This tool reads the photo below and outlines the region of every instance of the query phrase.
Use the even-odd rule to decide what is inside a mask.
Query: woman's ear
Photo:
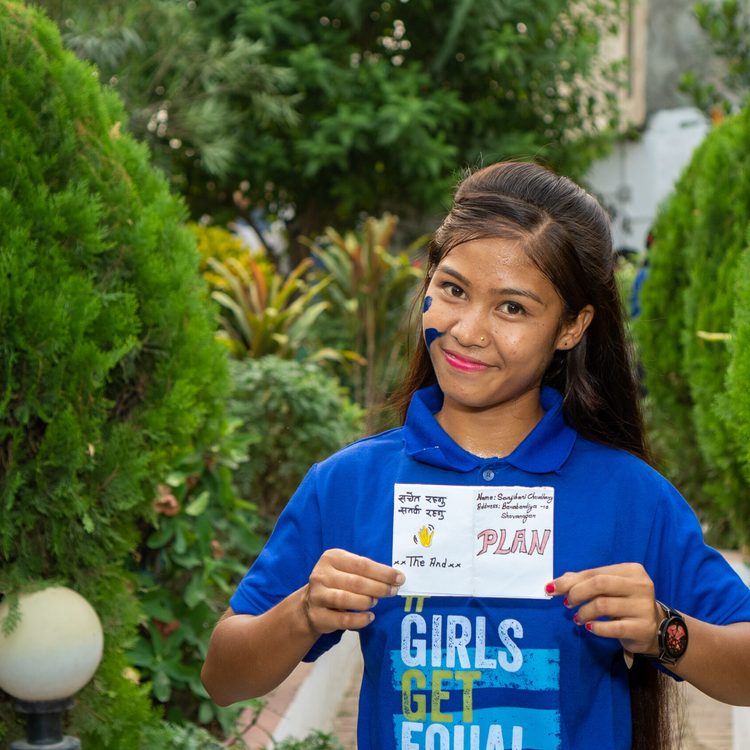
[[[561,350],[569,350],[574,348],[579,342],[592,321],[595,313],[593,306],[589,304],[583,307],[572,321],[563,325],[560,333],[557,339],[556,349]]]

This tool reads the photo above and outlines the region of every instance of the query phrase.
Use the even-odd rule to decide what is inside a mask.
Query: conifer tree
[[[649,272],[642,289],[642,308],[635,329],[644,367],[653,442],[664,469],[700,513],[712,543],[728,547],[750,543],[750,400],[746,381],[750,367],[750,286],[747,281],[750,264],[750,150],[750,106],[713,128],[696,152],[661,210],[653,229],[654,242],[649,251]]]
[[[0,427],[0,589],[13,605],[18,593],[54,580],[78,590],[93,604],[105,626],[105,656],[95,679],[79,696],[70,727],[88,748],[139,748],[158,719],[149,702],[147,690],[126,678],[123,648],[132,641],[140,615],[125,562],[139,538],[138,525],[150,516],[157,485],[175,458],[211,439],[227,380],[225,359],[213,336],[213,326],[192,236],[182,225],[187,211],[171,193],[163,176],[150,166],[147,151],[124,132],[124,112],[116,95],[101,89],[95,69],[64,50],[55,24],[19,2],[0,0]],[[0,744],[19,733],[9,701],[0,701]],[[2,625],[13,627],[12,615]]]

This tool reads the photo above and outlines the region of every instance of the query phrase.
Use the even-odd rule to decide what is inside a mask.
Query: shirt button
[[[485,469],[482,475],[485,481],[490,481],[494,479],[495,474],[493,470],[489,469]]]

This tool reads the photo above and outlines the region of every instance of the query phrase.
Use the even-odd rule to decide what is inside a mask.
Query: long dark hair
[[[614,275],[616,260],[608,217],[598,202],[578,185],[535,164],[510,162],[493,164],[468,175],[457,187],[452,208],[430,242],[427,271],[420,297],[424,297],[433,270],[454,247],[471,240],[493,238],[518,240],[530,259],[553,284],[563,303],[563,316],[572,321],[586,304],[592,305],[596,314],[581,341],[571,350],[557,352],[543,379],[563,394],[563,411],[567,422],[586,438],[614,447],[621,448],[649,462],[636,373],[625,333],[623,310]],[[629,675],[633,726],[633,750],[661,750],[671,747],[672,692],[666,678],[642,658],[637,656]],[[403,418],[414,391],[437,381],[424,340],[420,334],[405,380],[391,400]]]

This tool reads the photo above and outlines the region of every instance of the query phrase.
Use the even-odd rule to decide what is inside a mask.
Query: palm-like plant
[[[336,331],[327,331],[332,344],[361,354],[360,365],[349,372],[354,399],[366,409],[366,428],[368,432],[383,426],[384,420],[381,409],[387,395],[401,371],[405,346],[409,303],[423,272],[410,259],[410,253],[425,243],[421,237],[404,251],[394,253],[389,250],[398,221],[396,216],[386,213],[380,218],[370,217],[365,221],[360,233],[350,231],[342,235],[331,227],[326,229],[323,241],[306,243],[322,266],[320,277],[331,279],[321,291],[321,296],[331,305],[332,317],[340,324]]]
[[[260,357],[268,354],[311,361],[343,359],[348,354],[329,347],[316,347],[315,323],[320,315],[330,307],[330,303],[317,298],[333,280],[325,275],[310,286],[304,277],[314,262],[308,258],[299,263],[286,278],[271,265],[247,256],[243,262],[231,257],[224,262],[209,258],[208,265],[221,281],[221,288],[215,288],[211,295],[221,308],[219,337],[236,357]]]

